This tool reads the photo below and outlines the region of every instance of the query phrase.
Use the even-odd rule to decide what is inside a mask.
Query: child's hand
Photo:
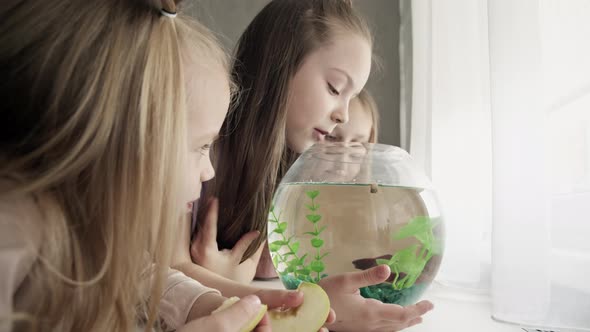
[[[253,256],[240,263],[244,253],[250,245],[260,234],[258,231],[249,232],[242,237],[231,250],[224,249],[220,251],[217,242],[217,225],[219,204],[217,199],[213,198],[208,205],[208,212],[201,230],[196,236],[191,245],[190,251],[193,262],[229,279],[243,283],[250,283],[254,277],[259,259],[263,249],[262,245]]]
[[[303,303],[303,293],[299,291],[290,291],[278,289],[262,289],[254,294],[259,297],[263,303],[267,305],[269,309],[280,308],[284,309],[297,307]],[[332,324],[335,320],[336,316],[334,310],[331,308],[329,314],[326,320],[326,324]],[[327,328],[323,328],[319,331],[324,331],[328,332]]]
[[[215,331],[234,332],[239,332],[252,320],[256,317],[261,307],[261,303],[258,297],[250,295],[245,297],[226,309],[216,313],[191,321],[177,330],[179,332]],[[254,330],[256,332],[271,332],[270,323],[266,315]]]
[[[385,304],[376,300],[363,298],[360,294],[359,288],[384,282],[390,276],[390,270],[388,266],[382,265],[364,271],[354,272],[330,276],[322,279],[319,283],[329,296],[331,304],[336,312],[338,318],[336,322],[329,326],[331,331],[398,331],[422,322],[421,316],[434,308],[430,301],[422,301],[414,305],[404,307],[393,304]]]

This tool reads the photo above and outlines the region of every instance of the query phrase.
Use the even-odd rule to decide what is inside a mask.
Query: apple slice
[[[300,307],[283,310],[275,309],[268,311],[271,323],[272,331],[285,332],[317,332],[324,324],[330,312],[330,302],[328,297],[324,290],[319,286],[312,283],[303,282],[299,285],[298,290],[303,292],[304,300]]]
[[[267,305],[263,304],[254,319],[253,319],[240,330],[240,332],[249,332],[253,330],[259,323],[262,319],[264,315],[267,311]],[[212,314],[223,311],[228,308],[235,303],[241,299],[237,297],[232,297],[227,299],[222,303],[220,307],[213,311]]]

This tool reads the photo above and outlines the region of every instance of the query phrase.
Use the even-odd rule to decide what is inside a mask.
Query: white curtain
[[[412,36],[412,59],[402,59],[401,63],[412,65],[412,100],[402,103],[402,118],[408,126],[401,130],[409,139],[401,143],[422,164],[437,188],[445,216],[447,231],[446,250],[438,281],[446,285],[479,292],[489,291],[492,302],[492,315],[495,319],[528,327],[590,331],[590,166],[590,1],[582,0],[557,1],[553,0],[415,0],[411,2]]]

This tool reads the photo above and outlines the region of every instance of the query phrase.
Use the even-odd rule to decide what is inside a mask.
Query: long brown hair
[[[266,238],[267,219],[274,191],[278,183],[297,155],[286,146],[285,130],[290,81],[310,53],[329,42],[336,32],[348,32],[360,34],[372,44],[372,37],[366,24],[352,7],[350,1],[336,0],[274,0],[264,7],[249,25],[238,41],[231,76],[241,89],[240,99],[233,102],[234,106],[222,127],[219,141],[214,146],[216,177],[213,184],[208,185],[207,196],[214,195],[219,197],[220,207],[218,240],[220,247],[231,248],[244,233],[258,229],[262,234],[248,249],[242,259],[250,257]],[[204,209],[199,209],[198,220],[203,220]]]
[[[183,180],[180,176],[186,153],[186,94],[181,59],[185,53],[200,59],[221,57],[223,53],[206,28],[180,14],[174,19],[161,15],[162,7],[171,13],[176,10],[174,1],[104,0],[4,0],[0,9],[0,97],[2,101],[0,116],[0,179],[11,179],[12,187],[0,194],[32,197],[43,218],[34,225],[41,235],[40,241],[27,248],[35,260],[14,298],[14,326],[16,330],[103,331],[135,331],[138,320],[145,320],[146,330],[152,330],[165,273],[171,257],[172,243],[171,233],[177,228],[184,209],[179,197]],[[34,243],[32,234],[22,234]]]

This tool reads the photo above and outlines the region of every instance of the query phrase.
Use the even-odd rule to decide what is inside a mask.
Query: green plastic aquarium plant
[[[314,237],[310,240],[312,247],[316,248],[316,252],[313,259],[310,264],[310,269],[317,274],[315,280],[317,283],[322,277],[321,273],[325,270],[325,265],[322,260],[328,253],[321,254],[321,249],[324,245],[324,241],[320,238],[320,234],[326,229],[326,226],[318,228],[319,221],[321,220],[321,215],[317,214],[318,208],[319,210],[319,205],[315,203],[315,198],[319,195],[319,191],[315,190],[316,191],[307,191],[306,194],[311,200],[311,205],[306,205],[311,214],[306,215],[306,219],[313,224],[314,228],[314,232],[307,232],[304,234],[308,234]]]
[[[305,204],[310,213],[306,215],[306,219],[313,224],[314,230],[305,234],[311,235],[310,243],[316,251],[308,265],[306,262],[308,255],[299,256],[298,252],[300,245],[300,241],[293,241],[293,236],[287,238],[285,235],[288,225],[286,221],[281,221],[281,214],[277,217],[274,210],[274,204],[271,208],[269,222],[276,227],[270,232],[280,235],[280,239],[269,243],[269,249],[273,256],[273,262],[277,269],[280,263],[285,265],[285,269],[277,271],[281,277],[285,277],[291,274],[300,281],[304,281],[316,283],[327,275],[321,273],[325,270],[325,265],[322,259],[330,253],[321,253],[324,242],[320,236],[327,226],[320,227],[321,216],[319,213],[319,205],[314,201],[319,194],[319,190],[312,191],[306,191],[306,195],[311,199],[311,204]],[[284,253],[280,253],[282,248],[285,248]],[[317,275],[313,276],[314,272]]]
[[[442,250],[442,243],[433,235],[433,228],[437,226],[440,222],[424,216],[418,216],[392,236],[396,241],[414,236],[422,245],[416,244],[398,251],[389,259],[377,259],[376,263],[380,265],[383,264],[388,265],[395,274],[395,278],[392,282],[393,289],[399,290],[412,287],[424,269],[429,260],[435,255],[441,254]],[[401,278],[399,277],[401,273],[406,274]]]

